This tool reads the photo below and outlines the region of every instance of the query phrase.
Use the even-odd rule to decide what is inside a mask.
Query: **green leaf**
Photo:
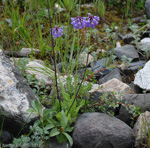
[[[63,133],[65,132],[61,133],[64,134],[68,140],[71,146],[73,145],[73,140],[71,136],[67,133]]]
[[[40,103],[36,100],[35,100],[33,101],[32,102],[32,106],[35,111],[37,111],[37,113],[41,115],[42,113],[42,107]]]
[[[82,106],[85,104],[85,100],[83,100],[79,103],[81,104],[77,107],[76,106],[75,112],[75,114],[76,116]]]
[[[46,125],[45,129],[47,129],[45,130],[51,129],[55,127],[54,124],[50,124]]]
[[[60,134],[56,136],[57,139],[60,144],[67,141],[67,139],[65,135],[61,134]]]
[[[62,109],[61,114],[61,127],[65,127],[64,128],[66,127],[68,123],[68,119],[67,116],[66,116],[64,111]]]
[[[36,126],[38,126],[41,122],[41,120],[39,119],[35,121],[34,124]]]
[[[61,112],[59,112],[56,117],[57,117],[58,121],[61,121]]]
[[[45,119],[52,118],[52,116],[53,110],[51,109],[45,109],[43,113],[44,120]]]
[[[26,112],[31,113],[35,112],[36,111],[32,108],[30,108],[26,110]]]
[[[56,121],[52,119],[48,119],[47,121],[51,124],[55,125]]]
[[[63,130],[66,132],[72,132],[73,128],[74,127],[68,127]]]
[[[60,134],[60,133],[57,128],[55,128],[51,130],[50,133],[50,137],[53,137]]]

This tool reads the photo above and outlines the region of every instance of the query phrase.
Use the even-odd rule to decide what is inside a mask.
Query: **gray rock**
[[[88,66],[91,62],[95,61],[94,60],[94,57],[93,56],[89,54],[88,60],[88,64],[87,62],[87,58],[88,54],[86,53],[81,53],[79,56],[78,64],[79,68],[82,68],[86,66],[86,62]]]
[[[140,115],[138,118],[138,119],[134,126],[133,131],[136,138],[135,141],[135,147],[141,147],[139,146],[143,143],[141,142],[147,141],[148,137],[149,130],[150,124],[150,112],[147,111],[141,114]]]
[[[0,75],[0,114],[5,116],[4,124],[4,128],[5,127],[15,133],[21,129],[21,128],[24,124],[26,121],[26,127],[32,121],[34,121],[36,116],[31,115],[30,117],[26,110],[30,108],[31,108],[31,103],[33,100],[37,100],[36,96],[28,85],[26,81],[16,69],[10,61],[10,60],[3,55],[1,51],[0,53],[0,70],[1,68]],[[0,125],[2,125],[3,117],[4,116],[0,116]]]
[[[5,21],[9,24],[10,28],[12,26],[12,22],[11,19],[5,19]]]
[[[69,145],[68,141],[66,142],[60,143],[62,144],[58,143],[58,142],[56,138],[50,138],[50,140],[48,141],[46,141],[46,148],[71,148],[70,143]]]
[[[27,63],[28,70],[27,68],[25,72],[31,75],[32,75],[34,74],[36,79],[39,80],[44,80],[44,84],[47,86],[52,86],[54,83],[53,78],[54,80],[54,71],[49,68],[46,68],[42,65],[37,62],[33,61],[29,61],[28,65]],[[47,70],[47,74],[46,72]]]
[[[95,62],[94,61],[91,65],[91,68],[93,72],[94,73],[98,71],[99,70],[101,70],[100,72],[96,73],[95,76],[98,77],[102,77],[109,73],[111,70],[112,69],[107,69],[107,68],[103,70],[102,70],[101,69],[105,68],[109,60],[109,57],[108,59],[104,58],[99,60]]]
[[[146,43],[150,43],[150,38],[144,38],[139,42],[142,44]]]
[[[146,91],[150,91],[150,61],[149,61],[145,64],[144,68],[138,71],[135,76],[134,83],[136,85],[142,89],[145,89]]]
[[[23,57],[26,57],[32,54],[35,54],[36,55],[40,53],[40,50],[38,49],[24,48],[22,48],[21,51],[4,51],[5,54],[9,56]]]
[[[7,144],[11,142],[12,142],[12,138],[10,133],[4,130],[3,129],[0,135],[0,143]]]
[[[33,59],[33,60],[29,58],[10,58],[11,62],[15,65],[18,65],[18,62],[22,60],[26,60],[27,62],[32,61],[36,62],[42,65],[44,65],[44,61],[36,59]]]
[[[132,45],[124,45],[126,46],[119,47],[114,49],[114,54],[120,59],[122,59],[122,55],[123,57],[124,55],[128,58],[132,58],[134,61],[134,59],[138,59],[139,57],[139,56],[134,46]]]
[[[150,31],[146,30],[147,31],[142,32],[142,38],[145,38],[150,37]]]
[[[127,34],[123,36],[120,35],[121,39],[123,40],[125,44],[128,44],[132,41],[136,39],[134,38],[133,34],[129,33],[130,34]]]
[[[82,68],[84,69],[77,70],[77,74],[79,78],[80,77],[82,79],[84,75],[86,68]],[[88,71],[91,72],[92,75],[92,69],[91,68],[87,68]],[[76,72],[74,72],[73,75],[76,75]]]
[[[145,38],[141,40],[139,45],[139,49],[142,51],[144,51],[150,48],[150,38]]]
[[[114,117],[108,116],[109,115],[102,113],[98,113],[95,112],[91,113],[85,113],[80,116],[79,117],[74,127],[73,136],[74,143],[73,147],[76,148],[130,148],[132,147],[134,142],[134,138],[132,129],[123,122]]]
[[[145,8],[146,14],[148,19],[150,19],[150,0],[146,0],[145,4]]]
[[[131,62],[128,67],[123,70],[125,72],[123,73],[129,74],[130,73],[137,72],[140,68],[144,66],[145,62],[144,60],[140,60],[140,61]]]
[[[120,99],[120,94],[118,93],[122,92],[125,96],[125,94],[133,94],[134,92],[128,85],[122,82],[115,78],[114,78],[110,80],[105,83],[95,87],[88,92],[93,92],[97,91],[102,92],[115,92],[118,94],[115,94],[115,97],[118,99]]]
[[[144,19],[144,17],[142,16],[138,16],[140,17],[133,18],[131,19],[133,23],[139,23],[143,21]]]
[[[119,70],[116,68],[114,69],[109,73],[103,77],[104,78],[99,79],[99,84],[102,84],[114,78],[115,78],[121,81],[121,76]]]
[[[100,69],[104,68],[108,62],[106,58],[102,58],[104,59],[101,59],[91,64],[92,66],[90,67],[94,70],[92,71],[95,72]]]
[[[135,107],[140,107],[140,110],[143,111],[143,110],[146,111],[150,111],[150,93],[146,94],[128,94],[123,97],[123,102],[126,102],[128,104],[135,105]],[[118,117],[117,115],[116,117],[118,118],[129,125],[130,125],[131,121],[132,121],[131,119],[132,115],[130,114],[128,110],[126,110],[124,106],[121,106],[119,113]]]

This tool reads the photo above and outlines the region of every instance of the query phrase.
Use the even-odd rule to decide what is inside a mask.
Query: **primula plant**
[[[81,99],[84,93],[91,89],[91,85],[90,83],[86,84],[83,83],[86,74],[86,70],[85,69],[84,75],[79,85],[79,81],[75,77],[73,83],[73,79],[69,76],[66,80],[66,86],[62,83],[60,79],[58,74],[56,72],[56,57],[57,57],[54,50],[57,50],[57,45],[58,37],[61,41],[61,37],[63,34],[63,27],[60,27],[56,25],[53,29],[51,23],[50,15],[49,16],[50,30],[52,47],[54,56],[54,67],[55,73],[54,80],[55,78],[53,92],[53,105],[51,109],[43,109],[41,105],[38,101],[33,101],[32,104],[32,108],[28,109],[27,112],[39,116],[39,118],[35,123],[33,127],[35,128],[38,127],[38,129],[44,129],[42,130],[38,130],[42,133],[38,133],[39,135],[43,134],[42,135],[39,139],[40,142],[43,141],[45,147],[46,145],[46,141],[52,137],[56,137],[59,143],[60,143],[64,142],[68,140],[71,146],[73,145],[73,140],[71,136],[67,133],[71,133],[73,129],[73,126],[72,126],[76,119],[80,110],[85,104],[85,100]],[[89,12],[87,17],[84,17],[78,16],[74,18],[71,18],[71,23],[75,29],[83,29],[86,27],[90,28],[90,30],[96,26],[100,20],[99,17],[91,15]],[[89,46],[88,49],[88,53],[86,65],[86,69],[87,69],[89,54]],[[27,141],[31,144],[34,140],[34,138],[31,138]],[[46,69],[43,73],[44,74],[49,75],[49,74]],[[54,38],[56,39],[56,44],[54,45],[53,37]],[[33,132],[33,136],[35,134],[35,130],[32,130],[30,134],[29,135]],[[58,89],[58,84],[59,85],[61,89],[60,93]],[[50,10],[48,7],[48,13],[50,14]],[[89,36],[89,43],[90,41],[90,37],[92,36]],[[77,58],[78,56],[78,52],[77,52]],[[16,140],[17,141],[15,138],[14,144]],[[49,3],[48,6],[49,8]],[[56,92],[55,90],[56,87]]]

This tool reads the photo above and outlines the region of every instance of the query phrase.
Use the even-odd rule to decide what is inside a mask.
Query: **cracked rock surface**
[[[0,124],[1,126],[3,117],[5,117],[4,122],[5,128],[8,128],[14,131],[15,132],[20,129],[24,123],[27,122],[27,124],[35,119],[35,116],[31,115],[30,117],[29,114],[25,111],[30,108],[31,108],[31,103],[33,100],[37,100],[36,96],[28,85],[26,81],[21,75],[19,71],[15,68],[9,59],[5,56],[4,55],[2,51],[0,49],[0,116]]]
[[[144,68],[138,71],[135,76],[134,83],[136,85],[142,89],[147,90],[145,91],[150,91],[150,61],[149,61],[145,64]]]

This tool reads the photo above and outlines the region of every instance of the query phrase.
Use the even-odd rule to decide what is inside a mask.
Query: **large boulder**
[[[0,52],[0,70],[1,68],[0,75],[0,126],[4,125],[4,127],[3,128],[9,131],[14,134],[18,134],[18,133],[23,125],[25,130],[31,122],[35,120],[36,116],[30,115],[25,111],[30,108],[31,108],[31,103],[33,100],[37,100],[36,96],[28,85],[25,79],[21,76],[20,72],[16,70],[16,69],[8,58],[5,57],[1,49]]]
[[[150,61],[149,61],[145,64],[144,68],[138,71],[135,76],[134,83],[136,85],[142,89],[147,90],[145,91],[150,91]]]
[[[124,96],[123,98],[123,102],[127,104],[125,105],[135,105],[135,107],[140,107],[140,111],[150,111],[150,93],[146,93],[148,94],[129,94]],[[132,110],[129,109],[128,111],[123,105],[120,108],[119,115],[116,117],[123,121],[129,125],[130,125],[132,120],[131,121],[132,114],[128,112]]]
[[[134,138],[132,129],[127,125],[125,123],[114,117],[108,116],[107,114],[94,112],[92,113],[85,113],[83,114],[78,118],[76,123],[74,127],[73,136],[74,143],[73,148],[130,148],[133,146],[134,142]]]

